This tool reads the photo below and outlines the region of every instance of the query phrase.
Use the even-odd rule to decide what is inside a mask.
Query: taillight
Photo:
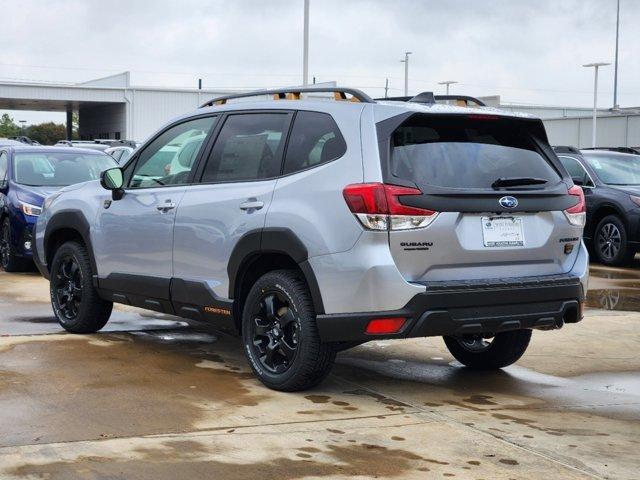
[[[584,194],[582,189],[580,186],[574,185],[568,190],[568,194],[572,196],[578,197],[578,202],[573,206],[565,210],[564,213],[569,223],[574,226],[583,227],[585,226],[586,218],[586,204]]]
[[[403,205],[399,200],[399,196],[414,195],[421,195],[422,193],[419,189],[379,183],[364,183],[362,184],[352,184],[345,187],[343,191],[343,195],[348,206],[365,228],[375,230],[405,230],[427,227],[436,217],[438,213],[431,210]]]

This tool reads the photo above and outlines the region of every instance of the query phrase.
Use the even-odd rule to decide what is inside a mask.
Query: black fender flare
[[[236,291],[236,281],[246,263],[254,257],[263,253],[276,253],[289,256],[298,265],[304,276],[310,291],[315,310],[318,315],[324,313],[324,307],[320,290],[314,273],[308,261],[308,251],[304,244],[294,232],[287,228],[270,228],[251,230],[243,235],[236,244],[230,256],[227,268],[229,283],[229,298],[233,299]]]
[[[90,236],[90,226],[88,221],[80,210],[62,210],[57,212],[49,219],[45,228],[43,244],[45,260],[49,258],[49,242],[54,233],[63,229],[71,229],[79,234],[87,248],[93,272],[97,276],[97,268]]]

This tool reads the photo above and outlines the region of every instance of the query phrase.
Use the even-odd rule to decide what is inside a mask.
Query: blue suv
[[[32,248],[32,232],[46,197],[69,185],[98,179],[102,171],[118,165],[110,156],[98,151],[64,147],[20,146],[0,146],[0,266],[7,272],[23,271],[31,266]]]

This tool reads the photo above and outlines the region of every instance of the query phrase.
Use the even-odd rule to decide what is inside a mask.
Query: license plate
[[[484,247],[513,247],[524,246],[524,238],[522,221],[522,217],[499,217],[481,217]]]

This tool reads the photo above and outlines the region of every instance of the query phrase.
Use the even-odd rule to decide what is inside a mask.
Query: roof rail
[[[482,101],[475,97],[470,96],[458,95],[436,95],[435,98],[436,101],[450,101],[450,100],[458,102],[462,102],[466,103],[463,106],[469,106],[469,103],[473,103],[477,106],[483,107],[487,105]]]
[[[433,92],[422,92],[413,97],[405,96],[382,98],[376,98],[377,101],[398,101],[427,104],[433,104],[444,101],[455,101],[460,106],[471,106],[468,104],[472,103],[478,106],[484,107],[486,104],[477,98],[469,96],[457,95],[434,95]]]
[[[580,150],[573,146],[558,145],[560,146],[554,146],[552,147],[555,153],[567,153],[580,154]]]
[[[335,100],[347,100],[365,103],[376,103],[373,99],[363,92],[357,89],[336,87],[294,87],[290,88],[259,90],[250,92],[226,95],[214,98],[201,105],[200,108],[226,104],[228,100],[266,95],[272,95],[274,100],[286,99],[299,100],[302,93],[334,93]],[[347,94],[352,95],[351,99],[347,99]]]

